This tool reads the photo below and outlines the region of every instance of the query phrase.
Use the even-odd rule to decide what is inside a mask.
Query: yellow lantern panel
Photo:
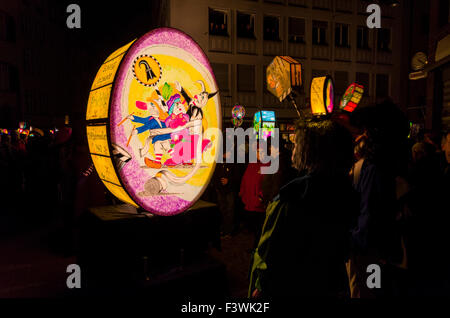
[[[110,156],[110,154],[107,139],[107,129],[105,124],[101,126],[87,126],[87,136],[89,147],[90,153],[97,154],[106,156]]]
[[[112,83],[114,79],[114,77],[120,64],[121,60],[120,58],[115,58],[103,64],[97,74],[94,80],[91,90],[93,90],[98,88]]]
[[[86,120],[101,119],[106,119],[108,116],[108,105],[111,93],[112,85],[109,85],[102,87],[90,92],[88,103],[86,116]]]
[[[92,159],[95,167],[99,175],[100,179],[119,185],[120,185],[120,182],[115,171],[113,164],[110,157],[103,156],[92,154],[91,155]]]
[[[109,56],[108,57],[105,61],[105,63],[108,62],[113,59],[117,57],[122,54],[126,53],[127,51],[134,42],[136,40],[133,40],[133,41],[123,46],[115,51]]]

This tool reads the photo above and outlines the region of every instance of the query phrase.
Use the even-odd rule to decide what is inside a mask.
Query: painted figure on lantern
[[[164,153],[170,154],[174,151],[170,146],[170,140],[171,136],[168,134],[162,134],[151,138],[147,138],[145,142],[144,147],[139,149],[139,153],[141,157],[144,157],[144,161],[147,167],[154,168],[161,168],[161,159]],[[137,135],[149,130],[154,129],[166,128],[166,123],[160,119],[160,116],[162,111],[154,102],[146,103],[137,100],[136,103],[137,107],[142,108],[148,105],[149,117],[140,117],[133,115],[129,115],[128,117],[132,122],[142,124],[142,126],[133,129],[132,135]],[[150,145],[150,141],[153,145],[154,159],[147,158]]]

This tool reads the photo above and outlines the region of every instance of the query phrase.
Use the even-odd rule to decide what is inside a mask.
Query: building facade
[[[55,0],[19,0],[15,1],[2,1],[0,5],[0,127],[17,128],[19,121],[26,121],[38,127],[50,127],[64,124],[65,115],[71,113],[72,109],[80,108],[81,114],[82,108],[76,99],[82,89],[82,83],[86,82],[87,78],[79,58],[85,53],[73,43],[73,38],[68,36],[66,24],[67,13],[65,3]]]
[[[308,109],[310,84],[313,77],[329,74],[334,78],[336,102],[340,98],[349,84],[356,81],[366,86],[362,104],[367,104],[389,96],[398,104],[401,98],[400,74],[402,54],[402,8],[381,5],[381,29],[369,29],[366,24],[368,14],[365,9],[371,2],[355,0],[215,0],[208,1],[200,0],[170,0],[169,25],[184,31],[195,39],[207,54],[213,67],[220,89],[225,123],[231,114],[231,107],[236,103],[244,104],[250,119],[255,111],[262,108],[276,111],[279,119],[291,119],[297,116],[291,104],[287,101],[281,103],[265,89],[265,69],[276,55],[288,55],[301,62],[303,71],[303,86],[296,97],[297,104]]]

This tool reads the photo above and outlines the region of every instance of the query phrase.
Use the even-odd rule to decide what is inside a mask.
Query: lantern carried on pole
[[[300,88],[302,84],[302,75],[301,63],[300,63],[291,57],[287,56],[276,56],[266,69],[266,79],[268,91],[278,98],[281,103],[286,97],[291,101],[295,108],[299,117],[301,117],[301,115],[294,98],[292,95],[294,89]]]

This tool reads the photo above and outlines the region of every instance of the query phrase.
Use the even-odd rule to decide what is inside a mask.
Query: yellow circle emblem
[[[145,86],[152,86],[156,85],[159,81],[163,72],[159,63],[153,56],[147,55],[141,55],[136,58],[133,64],[133,74],[137,81]]]

